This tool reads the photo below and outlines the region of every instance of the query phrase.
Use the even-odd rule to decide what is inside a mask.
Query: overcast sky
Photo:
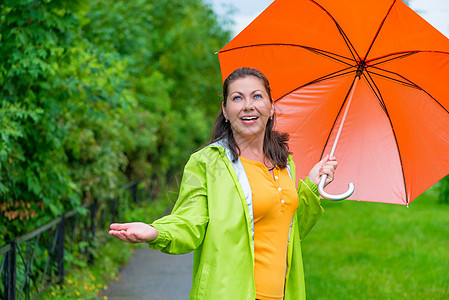
[[[232,18],[235,23],[232,29],[234,34],[235,35],[241,31],[267,7],[274,1],[271,0],[206,0],[211,4],[218,15],[224,15],[232,6],[235,10]],[[410,3],[411,8],[418,12],[426,20],[447,37],[449,37],[449,0],[411,0]]]

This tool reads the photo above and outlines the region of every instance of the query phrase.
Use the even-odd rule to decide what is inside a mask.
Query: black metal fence
[[[36,299],[50,286],[54,284],[63,284],[65,270],[80,262],[93,264],[96,250],[101,242],[101,237],[107,237],[107,225],[120,219],[120,199],[116,199],[102,202],[94,201],[77,210],[73,210],[30,232],[9,242],[0,249],[0,299],[8,300],[25,299]],[[127,187],[130,192],[130,198],[135,201],[137,182]],[[101,230],[102,234],[98,234]]]

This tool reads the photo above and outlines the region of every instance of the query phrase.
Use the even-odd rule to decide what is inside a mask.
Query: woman
[[[271,97],[269,83],[265,76],[255,69],[242,68],[233,72],[224,82],[222,110],[216,121],[212,143],[192,154],[185,167],[178,199],[171,214],[155,221],[150,225],[142,223],[112,224],[110,234],[124,241],[134,243],[147,242],[151,248],[170,254],[181,254],[194,251],[193,281],[189,299],[305,299],[304,277],[300,242],[310,230],[323,211],[318,197],[317,186],[321,174],[328,174],[327,184],[331,182],[337,165],[335,158],[326,157],[315,166],[305,180],[300,180],[296,190],[295,185],[295,167],[288,150],[288,135],[273,131],[275,112]]]

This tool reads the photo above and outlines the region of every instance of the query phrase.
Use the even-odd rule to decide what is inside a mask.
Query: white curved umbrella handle
[[[326,199],[334,201],[338,201],[343,200],[349,197],[353,194],[354,190],[354,185],[351,181],[348,185],[348,190],[344,193],[336,195],[332,195],[325,192],[324,189],[324,185],[327,178],[327,174],[323,174],[321,177],[318,187],[318,188],[320,195]]]

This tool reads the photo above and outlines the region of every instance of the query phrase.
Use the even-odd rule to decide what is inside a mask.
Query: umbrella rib
[[[290,91],[286,93],[282,96],[275,100],[274,103],[275,103],[287,95],[295,91],[310,85],[327,80],[353,73],[355,71],[353,70],[349,70],[355,66],[351,66],[344,69],[331,73],[319,78],[313,80],[301,86],[297,87]]]
[[[335,22],[338,29],[349,49],[354,60],[360,60],[360,57],[357,52],[355,48],[352,44],[347,36],[341,27],[336,21],[336,20],[332,18]]]
[[[393,2],[390,7],[384,18],[381,23],[373,39],[369,48],[368,49],[364,59],[362,60],[365,61],[366,61],[367,58],[381,30],[387,18],[396,2],[396,0],[393,0]]]
[[[362,74],[365,78],[370,88],[373,92],[378,100],[380,105],[384,111],[386,113],[387,113],[386,106],[381,93],[370,73],[373,73],[370,71],[366,70],[366,72]]]
[[[327,80],[353,73],[354,72],[353,70],[347,71],[345,70],[348,70],[352,68],[354,66],[352,66],[345,69],[327,75],[316,79],[298,88],[293,90],[292,92],[300,88],[310,85]],[[345,71],[347,72],[342,72]]]
[[[403,79],[404,79],[404,84],[420,90],[424,90],[416,84],[406,78],[398,73],[385,69],[378,67],[371,67],[374,69],[378,70],[395,75]],[[387,78],[391,79],[395,80],[394,79],[387,76],[386,76]],[[429,94],[428,94],[429,96],[431,95]],[[399,79],[398,81],[400,81]]]
[[[346,59],[351,61],[352,62],[353,60],[343,56],[330,52],[314,48],[305,46],[300,46],[303,47],[305,49],[310,51],[319,55],[323,55],[324,56],[332,59],[347,65],[353,66],[353,65],[349,63],[337,58],[338,57]],[[333,55],[337,57],[335,57],[331,56]]]
[[[401,59],[407,57],[414,54],[419,53],[419,51],[408,51],[410,52],[395,53],[391,54],[381,57],[371,60],[368,62],[366,63],[369,63],[369,66],[374,66],[394,60],[399,59]],[[371,64],[371,62],[379,60],[382,60],[380,59],[385,59],[387,60],[377,62],[373,64]],[[398,56],[395,56],[396,55]],[[386,59],[387,58],[389,59]]]
[[[318,54],[324,55],[328,57],[343,63],[349,65],[349,63],[339,59],[338,58],[346,59],[347,60],[352,61],[354,60],[345,56],[341,55],[331,52],[319,49],[301,45],[296,44],[282,43],[263,43],[259,44],[254,44],[241,46],[228,49],[221,51],[218,52],[219,54],[227,52],[241,49],[254,47],[273,46],[288,46],[302,48]]]
[[[387,79],[397,82],[405,86],[412,88],[420,89],[419,87],[411,83],[399,80],[382,74],[371,71],[370,72],[370,73]],[[378,69],[377,67],[376,69]]]
[[[336,25],[348,48],[352,55],[354,60],[360,60],[360,57],[357,52],[355,48],[341,27],[333,16],[322,6],[318,3],[316,1],[312,0],[313,4],[314,3],[320,8],[333,20]]]
[[[403,58],[413,54],[424,53],[434,53],[445,54],[449,55],[449,52],[442,51],[422,50],[412,50],[408,51],[404,51],[390,54],[376,58],[372,59],[366,62],[369,63],[371,67],[372,66],[387,62],[393,60]],[[383,59],[388,58],[388,57],[392,57],[391,59],[390,59],[372,64],[370,63],[372,62]],[[397,55],[397,57],[393,57],[393,56]]]
[[[372,83],[372,85],[369,81],[365,74],[364,75],[367,80],[368,84],[375,94],[376,96],[379,100],[380,105],[385,113],[388,119],[393,135],[398,153],[399,158],[401,166],[401,171],[403,180],[405,196],[406,200],[406,204],[408,207],[409,201],[409,196],[407,191],[407,187],[402,157],[399,146],[395,131],[385,103],[383,99],[382,95],[374,80],[371,76],[368,71],[366,72],[370,79]],[[373,90],[375,89],[376,91]]]
[[[449,111],[435,98],[428,92],[424,89],[410,80],[403,76],[397,73],[387,70],[377,67],[374,68],[381,70],[385,72],[390,73],[402,78],[406,81],[410,82],[410,85],[424,92],[425,93],[435,102],[448,114],[449,114]]]

